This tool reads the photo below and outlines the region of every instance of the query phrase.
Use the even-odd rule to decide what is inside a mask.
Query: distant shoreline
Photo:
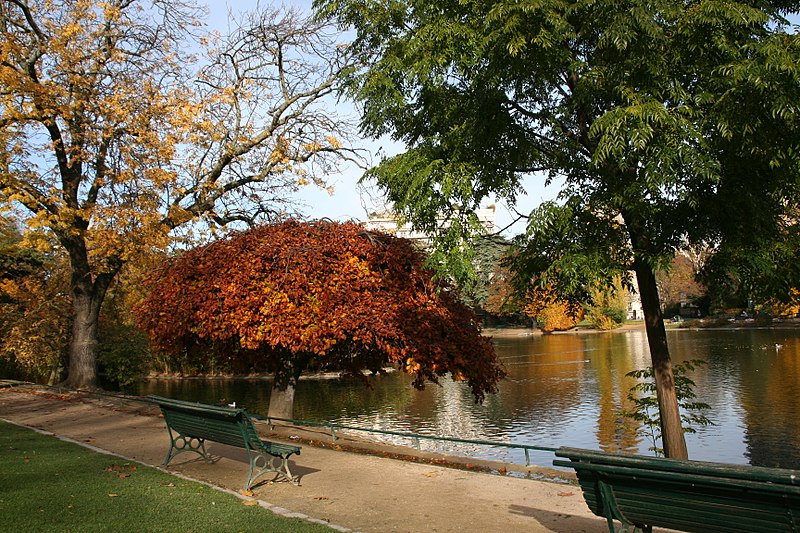
[[[518,328],[482,328],[482,335],[490,337],[516,337],[548,335],[583,334],[611,333],[618,332],[636,330],[644,330],[644,322],[635,321],[637,322],[627,323],[620,327],[612,330],[601,330],[584,326],[577,326],[565,331],[557,331],[549,333],[545,333],[541,329],[516,327]]]
[[[705,324],[703,319],[690,319],[678,324],[665,320],[665,326],[668,331],[679,331],[718,330],[727,331],[761,329],[800,329],[800,318],[786,319],[776,319],[766,323],[757,321],[751,318],[741,320],[732,319],[724,323],[719,319],[711,319],[713,323]],[[601,330],[584,326],[577,326],[568,330],[548,333],[552,335],[579,334],[595,334],[645,330],[644,321],[629,322],[618,328],[610,330]],[[541,329],[516,327],[517,328],[482,328],[482,335],[489,337],[518,337],[546,335]]]

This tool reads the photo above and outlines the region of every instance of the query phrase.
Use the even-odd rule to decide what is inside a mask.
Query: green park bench
[[[552,464],[575,469],[586,503],[594,514],[606,518],[610,532],[651,532],[654,526],[689,532],[731,533],[786,532],[800,533],[800,471],[794,470],[628,455],[562,447],[554,453],[558,458]],[[615,530],[615,521],[620,522],[620,528]]]
[[[210,463],[213,459],[204,447],[207,440],[245,449],[250,463],[244,487],[248,491],[254,484],[255,480],[267,473],[274,472],[277,479],[285,479],[297,485],[299,479],[290,472],[288,457],[300,453],[300,447],[292,445],[274,443],[260,438],[250,417],[244,409],[223,407],[183,401],[151,395],[147,399],[160,407],[165,419],[170,438],[170,446],[163,464],[165,468],[175,456],[185,451],[189,451],[197,453]]]

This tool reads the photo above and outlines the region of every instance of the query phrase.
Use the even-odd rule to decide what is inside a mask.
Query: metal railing
[[[531,466],[530,451],[537,451],[553,453],[559,448],[554,447],[520,444],[494,441],[429,435],[389,430],[366,428],[335,423],[329,421],[321,422],[298,419],[292,419],[264,416],[253,413],[248,413],[252,418],[266,422],[272,430],[274,426],[273,420],[303,426],[328,428],[334,441],[338,438],[336,434],[336,430],[354,431],[393,436],[410,439],[416,449],[420,449],[420,440],[426,440],[511,449],[518,449],[523,450],[525,458],[525,467]],[[33,385],[62,392],[67,391],[121,400],[136,401],[151,404],[152,402],[143,397],[96,390],[68,389],[56,386],[39,385],[28,382],[15,382],[12,386],[28,386]]]
[[[290,419],[275,417],[267,417],[250,414],[254,418],[268,422],[270,429],[274,428],[273,420],[302,426],[321,427],[329,429],[333,439],[337,440],[336,430],[356,431],[401,437],[411,439],[417,449],[420,449],[420,440],[424,439],[438,441],[514,449],[520,449],[524,451],[526,466],[531,466],[530,457],[530,451],[554,452],[559,448],[542,446],[500,442],[492,441],[428,435],[405,432],[358,427],[329,422],[317,422],[298,419]]]

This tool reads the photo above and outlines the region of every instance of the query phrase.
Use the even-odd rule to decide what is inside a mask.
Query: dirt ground
[[[334,442],[329,434],[290,427],[271,429],[263,425],[259,430],[267,438],[302,444],[302,452],[292,463],[293,470],[302,476],[300,486],[282,482],[260,484],[253,491],[261,505],[279,513],[310,518],[330,524],[340,531],[382,532],[507,532],[601,533],[607,531],[606,521],[593,515],[585,504],[579,488],[566,482],[544,481],[522,477],[526,475],[553,475],[546,470],[475,461],[424,453],[411,449],[379,445],[344,436]],[[157,410],[147,404],[110,397],[52,393],[40,389],[0,388],[0,419],[42,430],[149,465],[161,465],[169,443],[164,422]],[[208,451],[220,457],[213,465],[180,455],[168,470],[235,492],[241,488],[248,467],[243,451],[211,442]]]

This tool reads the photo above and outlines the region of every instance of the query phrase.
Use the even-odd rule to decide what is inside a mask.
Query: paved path
[[[306,445],[293,462],[293,470],[302,476],[300,487],[286,483],[262,484],[254,489],[256,498],[285,512],[295,512],[328,522],[344,531],[375,532],[506,532],[603,533],[607,531],[605,521],[593,515],[585,505],[579,488],[571,485],[477,472]],[[169,443],[164,421],[153,408],[140,402],[124,402],[111,398],[63,395],[19,389],[0,389],[0,418],[47,431],[150,465],[160,465]],[[214,464],[179,457],[169,470],[228,489],[239,490],[248,467],[243,451],[210,442],[209,451],[221,458]]]

